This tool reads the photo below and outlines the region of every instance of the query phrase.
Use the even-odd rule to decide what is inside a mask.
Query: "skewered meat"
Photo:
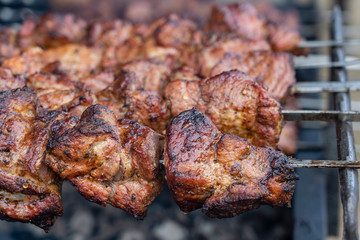
[[[98,100],[97,102],[106,106],[113,111],[118,119],[125,118],[137,121],[141,124],[150,127],[161,134],[165,129],[170,117],[170,113],[166,105],[166,101],[163,101],[162,97],[159,93],[151,91],[146,91],[138,90],[143,87],[136,77],[134,72],[122,71],[119,74],[112,84],[111,84],[104,90],[96,94]]]
[[[0,91],[4,91],[23,87],[25,84],[25,79],[21,76],[14,76],[11,71],[11,70],[6,68],[0,67]]]
[[[48,109],[53,110],[59,110],[72,113],[71,115],[80,117],[82,113],[86,108],[90,106],[96,102],[95,96],[88,90],[84,89],[81,83],[77,82],[71,81],[69,75],[59,72],[53,71],[55,72],[41,72],[30,75],[27,79],[27,86],[28,86],[36,90],[39,99],[42,106]]]
[[[240,54],[244,54],[255,51],[262,51],[260,50],[268,51],[271,49],[269,44],[264,40],[247,40],[241,39],[232,35],[226,35],[219,37],[216,35],[211,35],[212,37],[206,42],[204,47],[198,54],[197,59],[198,57],[199,73],[204,77],[210,76],[211,69],[224,57],[226,53]]]
[[[294,191],[296,176],[293,169],[289,165],[285,155],[270,148],[255,147],[245,140],[229,133],[222,135],[210,119],[195,109],[191,109],[182,113],[173,119],[166,133],[165,156],[164,154],[167,181],[172,195],[181,210],[188,212],[201,208],[206,215],[219,218],[232,217],[249,210],[258,208],[263,204],[280,207],[285,206],[290,207],[292,195]]]
[[[224,72],[211,78],[206,79],[199,81],[188,81],[180,80],[170,82],[165,90],[165,96],[169,102],[172,115],[175,116],[181,112],[195,107],[200,111],[207,115],[223,133],[230,132],[234,134],[247,139],[253,144],[259,146],[270,146],[276,148],[279,136],[282,121],[279,103],[269,97],[267,91],[254,82],[253,78],[242,72],[237,70],[233,70],[228,72]]]
[[[260,51],[255,51],[245,54],[238,54],[228,53],[212,68],[210,76],[214,76],[222,72],[231,70],[232,69],[238,69],[248,74],[255,79],[255,81],[268,90],[270,96],[279,101],[284,101],[288,94],[288,90],[295,82],[295,73],[293,69],[293,63],[292,56],[289,54],[280,52]]]
[[[82,42],[87,33],[87,29],[88,25],[86,21],[71,14],[60,15],[56,14],[49,13],[42,16],[39,20],[31,19],[26,19],[23,23],[17,35],[17,39],[19,47],[23,49],[30,46],[39,46],[43,48],[55,47],[63,45],[70,43],[78,43]]]
[[[80,79],[79,81],[85,85],[82,86],[86,89],[90,89],[93,93],[96,93],[107,88],[114,80],[114,76],[113,72],[102,71],[104,72],[99,72],[91,74],[85,77]]]
[[[67,73],[77,79],[88,75],[100,65],[102,53],[101,49],[96,47],[88,47],[81,45],[73,44],[69,44],[46,50],[45,51],[38,47],[28,47],[22,54],[16,55],[3,61],[3,67],[8,68],[16,75],[25,75],[26,77],[34,73],[39,72],[42,68],[51,63],[59,61],[60,63],[59,69],[63,72]]]
[[[93,105],[84,112],[79,123],[75,126],[59,134],[57,124],[52,127],[53,136],[49,144],[49,154],[46,161],[47,165],[63,178],[68,180],[77,187],[78,191],[86,198],[102,205],[110,204],[123,209],[131,214],[136,218],[141,219],[145,217],[147,208],[163,188],[163,178],[159,164],[160,152],[160,135],[148,128],[126,119],[117,121],[115,116],[109,109],[102,105]],[[63,124],[58,121],[59,126]]]
[[[206,25],[206,31],[231,32],[235,32],[241,38],[252,40],[257,40],[266,39],[267,35],[267,30],[266,21],[260,17],[258,12],[252,4],[248,3],[238,3],[221,6],[216,6],[212,8],[211,15]]]
[[[198,76],[197,76],[196,72],[193,68],[186,66],[184,66],[178,69],[173,70],[169,80],[171,81],[180,80],[193,80],[198,81],[202,79]]]
[[[94,45],[98,44],[106,46],[118,46],[124,44],[124,42],[130,39],[134,34],[134,29],[133,25],[126,21],[121,20],[117,19],[112,21],[106,22],[102,24],[100,23],[95,23],[90,27],[89,34],[89,42]]]
[[[53,225],[56,217],[62,215],[61,186],[61,181],[44,163],[46,152],[46,147],[50,134],[50,126],[56,120],[65,118],[67,116],[57,111],[49,111],[41,107],[36,97],[36,92],[27,87],[0,92],[0,106],[1,110],[0,117],[1,121],[0,130],[0,198],[0,218],[13,221],[30,222],[42,228],[46,231]]]
[[[173,47],[177,49],[182,49],[186,46],[201,43],[201,33],[194,22],[186,19],[181,19],[178,15],[174,14],[170,14],[164,21],[162,24],[155,29],[154,34],[155,39],[158,45],[168,47]]]
[[[275,22],[273,17],[268,14],[261,14],[256,8],[256,7],[249,3],[236,3],[223,6],[218,6],[213,8],[211,15],[207,23],[206,28],[207,31],[217,31],[226,33],[229,32],[236,32],[240,38],[252,40],[262,40],[260,39],[268,40],[274,51],[288,51],[300,54],[303,54],[297,47],[299,43],[302,39],[297,30],[292,28],[295,26],[285,24],[287,22]],[[269,20],[265,17],[271,18]]]
[[[138,82],[138,86],[142,87],[137,90],[152,91],[161,93],[165,85],[166,85],[171,71],[167,66],[161,63],[157,63],[156,61],[152,60],[135,60],[137,61],[132,61],[122,65],[117,69],[121,70],[126,70],[135,73],[135,77],[137,82]]]

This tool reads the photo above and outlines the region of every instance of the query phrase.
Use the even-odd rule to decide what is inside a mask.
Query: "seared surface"
[[[62,122],[52,125],[53,138],[49,141],[49,154],[46,160],[47,165],[63,178],[69,180],[85,198],[102,205],[110,204],[128,212],[136,218],[141,219],[145,217],[147,208],[163,188],[163,178],[159,162],[161,148],[159,135],[152,130],[129,120],[116,120],[115,116],[109,109],[102,105],[93,105],[84,112],[79,122],[75,126],[64,131],[59,131],[63,124]]]
[[[227,53],[211,70],[210,76],[214,76],[223,72],[235,69],[241,70],[254,78],[257,83],[265,88],[269,92],[270,96],[279,101],[285,100],[288,95],[288,90],[295,82],[295,73],[293,67],[293,60],[291,55],[287,53],[266,51],[255,51],[245,54],[241,54]]]
[[[25,84],[25,80],[23,77],[19,76],[14,76],[11,71],[10,69],[6,68],[0,67],[0,91],[4,91],[23,87]]]
[[[227,33],[228,32],[235,32],[241,39],[258,40],[263,39],[269,41],[274,51],[287,51],[302,54],[297,47],[297,46],[302,39],[293,21],[291,21],[287,25],[286,18],[276,17],[276,15],[282,15],[282,12],[274,10],[269,6],[267,11],[265,6],[258,5],[259,10],[253,4],[242,2],[244,3],[237,3],[213,7],[210,18],[208,20],[206,27],[206,31],[215,31]]]
[[[219,37],[216,35],[211,35],[198,54],[198,62],[199,74],[205,77],[210,76],[212,68],[224,57],[226,53],[241,54],[245,54],[250,52],[263,50],[267,51],[271,49],[269,43],[266,41],[261,39],[259,40],[253,40],[241,39],[231,34],[224,34]]]
[[[265,90],[255,83],[251,77],[240,71],[236,70],[232,70],[201,81],[188,81],[180,80],[169,83],[165,90],[165,95],[170,104],[171,113],[174,117],[183,111],[195,107],[200,111],[206,114],[223,133],[229,132],[246,139],[253,144],[259,146],[270,146],[276,148],[281,126],[282,120],[279,103],[272,99]]]
[[[150,127],[161,134],[165,129],[170,117],[170,113],[166,105],[165,101],[163,101],[162,97],[158,92],[150,91],[146,91],[138,90],[143,88],[142,82],[138,80],[135,73],[126,71],[122,71],[117,77],[112,84],[102,91],[98,92],[97,95],[98,103],[106,106],[113,111],[118,119],[125,118],[137,121],[141,124]]]
[[[262,148],[253,146],[244,139],[228,133],[224,135],[219,131],[209,118],[195,109],[191,109],[182,113],[173,119],[166,133],[165,156],[164,154],[167,180],[171,193],[176,202],[183,211],[189,212],[199,208],[208,216],[221,218],[232,217],[249,210],[257,208],[264,204],[268,204],[272,206],[289,206],[295,186],[296,176],[293,169],[289,166],[285,155],[270,148]]]
[[[69,74],[57,73],[55,70],[55,73],[51,72],[43,72],[35,73],[31,75],[27,78],[27,86],[28,86],[36,90],[39,99],[42,106],[48,109],[55,110],[59,110],[63,111],[68,112],[75,116],[80,117],[82,113],[86,108],[97,102],[96,101],[95,96],[88,90],[84,89],[83,85],[78,82],[71,81]]]
[[[1,111],[0,116],[1,121],[0,128],[0,154],[1,158],[0,165],[0,218],[13,221],[30,222],[42,228],[46,231],[54,224],[56,216],[62,215],[61,189],[61,180],[45,165],[44,160],[46,156],[46,147],[50,134],[50,127],[53,122],[58,119],[62,119],[67,116],[59,112],[49,111],[41,107],[34,91],[27,87],[1,92],[0,93],[0,107]]]
[[[138,60],[136,61],[132,61],[122,65],[117,69],[124,70],[133,72],[137,81],[139,88],[138,90],[152,91],[162,93],[164,87],[167,83],[171,70],[164,64],[151,60]]]
[[[80,78],[88,75],[97,68],[100,64],[102,53],[101,49],[97,47],[87,47],[83,45],[75,44],[69,44],[51,48],[47,50],[43,50],[39,47],[30,47],[24,50],[21,54],[15,55],[3,61],[3,67],[8,68],[16,75],[25,75],[26,77],[34,73],[39,72],[42,68],[51,63],[58,61],[60,62],[59,70],[69,74],[75,78]]]

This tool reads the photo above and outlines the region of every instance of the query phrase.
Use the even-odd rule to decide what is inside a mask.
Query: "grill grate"
[[[343,239],[358,239],[358,202],[359,198],[358,179],[358,171],[355,169],[340,169],[339,171],[340,187],[341,199],[343,207],[343,218],[344,224]],[[347,160],[344,162],[352,162],[356,161],[356,154],[355,150],[352,123],[348,121],[338,121],[336,124],[336,129],[338,153],[338,159],[342,159]],[[338,42],[344,42],[343,31],[343,23],[341,11],[339,7],[335,6],[333,10],[333,16],[331,26],[331,39]],[[333,101],[334,109],[342,111],[351,111],[349,91],[341,93],[334,93],[332,97]],[[346,66],[341,67],[331,68],[331,81],[338,82],[348,82]],[[331,60],[336,61],[345,62],[345,57],[343,47],[339,46],[331,47]]]
[[[321,83],[305,84],[303,89],[299,83],[300,88],[295,88],[295,92],[309,93],[332,92],[330,96],[332,101],[332,111],[283,111],[285,120],[299,121],[308,120],[335,121],[338,156],[339,161],[325,160],[292,160],[291,164],[295,167],[308,168],[339,168],[340,191],[343,208],[343,239],[358,239],[358,203],[359,197],[358,176],[358,172],[357,168],[360,168],[360,162],[357,161],[354,140],[353,130],[351,121],[359,121],[359,112],[351,111],[349,90],[359,91],[360,86],[359,82],[348,82],[346,65],[350,65],[345,62],[344,44],[342,11],[339,6],[335,6],[332,11],[331,32],[331,42],[337,43],[330,47],[331,60],[331,64],[318,64],[318,66],[312,66],[313,68],[330,67],[330,78],[331,82]],[[335,89],[338,87],[342,89]]]

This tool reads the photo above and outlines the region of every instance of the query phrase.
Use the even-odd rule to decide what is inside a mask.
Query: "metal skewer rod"
[[[305,48],[313,48],[322,47],[341,46],[353,46],[360,45],[360,39],[351,39],[353,40],[348,40],[340,42],[341,41],[330,40],[326,40],[304,41],[299,43],[298,47]]]
[[[355,65],[360,65],[360,59],[356,59],[358,60],[348,61],[329,62],[320,63],[316,63],[302,64],[295,65],[295,69],[307,69],[324,68],[328,68],[343,67]]]
[[[352,162],[337,160],[307,160],[289,159],[289,165],[294,168],[346,168],[359,169],[360,167],[360,161]],[[164,164],[164,160],[160,158],[160,164]]]
[[[352,81],[348,82],[304,82],[298,83],[292,87],[291,92],[292,94],[301,93],[309,93],[330,92],[335,93],[339,92],[356,91],[360,91],[360,81]]]
[[[292,167],[297,168],[346,168],[359,169],[360,167],[360,161],[353,162],[337,160],[302,160],[290,159],[290,163],[288,164]]]
[[[356,111],[334,111],[336,110],[331,111],[311,110],[282,110],[282,113],[285,121],[360,121],[360,112]]]

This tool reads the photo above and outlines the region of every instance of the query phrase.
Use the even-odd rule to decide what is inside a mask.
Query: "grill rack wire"
[[[360,166],[360,161],[357,161],[354,139],[354,135],[351,121],[359,121],[360,116],[360,112],[351,111],[350,100],[350,91],[360,91],[360,82],[348,82],[347,69],[347,65],[345,61],[343,27],[343,21],[341,8],[337,5],[333,7],[330,29],[330,33],[331,41],[337,43],[330,46],[330,55],[331,63],[336,63],[338,64],[319,65],[318,68],[325,67],[330,67],[330,82],[297,84],[292,93],[311,93],[330,92],[331,105],[332,110],[328,111],[298,110],[293,111],[286,110],[282,111],[285,121],[335,121],[337,150],[338,154],[338,160],[301,160],[291,159],[290,163],[293,167],[302,168],[338,168],[339,181],[340,187],[340,194],[343,210],[343,239],[347,239],[352,240],[359,239],[358,232],[358,208],[359,196],[358,169]]]

